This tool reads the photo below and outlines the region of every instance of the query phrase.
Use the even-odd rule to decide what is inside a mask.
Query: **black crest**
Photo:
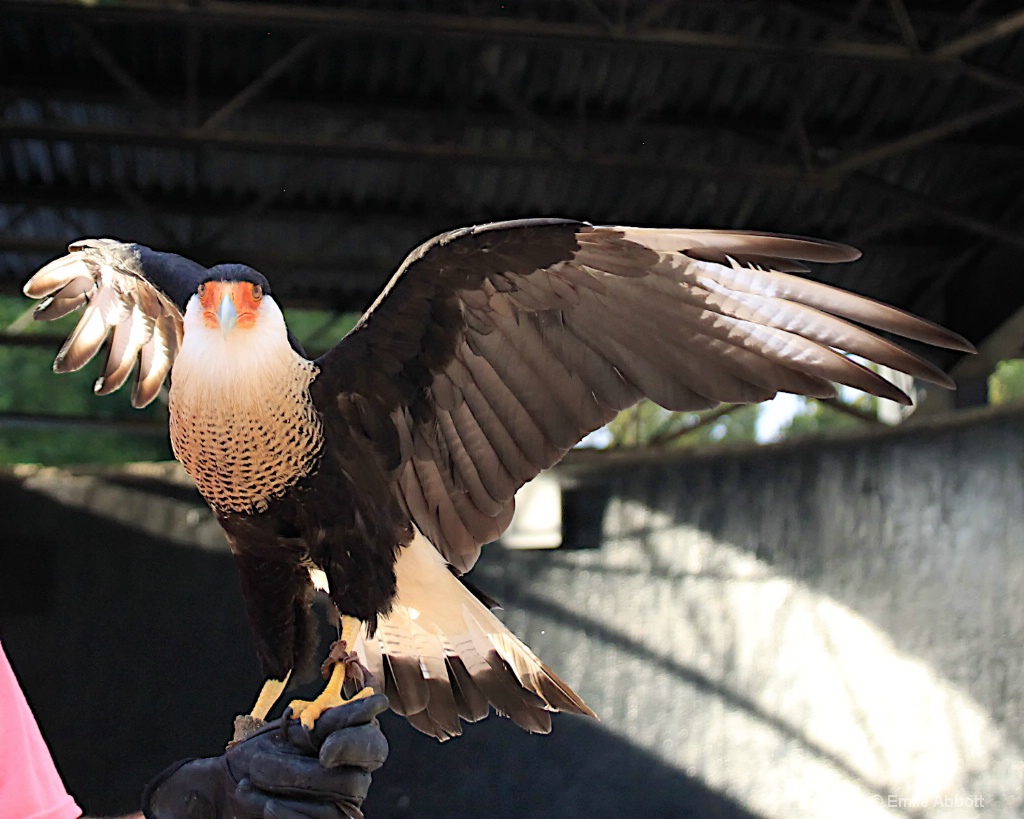
[[[204,281],[242,281],[260,285],[266,295],[271,293],[270,284],[264,275],[247,265],[235,263],[225,263],[209,268],[208,274]]]

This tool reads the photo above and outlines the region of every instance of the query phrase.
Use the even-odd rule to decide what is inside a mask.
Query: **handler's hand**
[[[360,807],[370,787],[371,773],[382,765],[388,753],[388,744],[375,719],[389,704],[386,696],[378,694],[324,711],[310,732],[294,719],[276,720],[216,758],[187,760],[173,764],[145,787],[142,806],[146,819],[361,819]]]

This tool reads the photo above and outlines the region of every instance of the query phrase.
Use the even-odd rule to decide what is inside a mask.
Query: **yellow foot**
[[[293,700],[290,704],[293,717],[298,717],[303,725],[308,729],[312,730],[316,721],[326,709],[371,696],[375,693],[371,687],[365,687],[348,700],[341,695],[341,685],[333,686],[335,675],[332,671],[332,679],[321,693],[313,701]],[[339,675],[343,685],[344,679],[344,671]],[[343,668],[343,664],[339,664],[336,669]]]
[[[346,647],[349,643],[343,638],[332,645],[328,659],[324,663],[322,670],[328,681],[324,689],[313,701],[293,700],[290,704],[293,717],[298,717],[306,729],[312,729],[315,722],[325,710],[355,700],[371,696],[376,692],[370,687],[364,687],[350,699],[343,698],[342,691],[349,672],[349,665],[353,664],[353,683],[364,684],[366,675],[355,656]]]
[[[312,729],[316,721],[325,710],[356,700],[371,696],[376,693],[372,685],[379,685],[378,681],[358,660],[355,654],[349,651],[347,647],[355,643],[361,623],[352,617],[343,617],[343,630],[341,638],[332,645],[328,658],[322,666],[322,674],[329,679],[324,689],[313,701],[293,700],[289,705],[293,717],[297,717],[307,729]],[[341,694],[347,678],[353,683],[352,687],[363,686],[360,691],[348,700]]]

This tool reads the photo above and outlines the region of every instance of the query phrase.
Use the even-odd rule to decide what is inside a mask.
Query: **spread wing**
[[[182,316],[188,300],[209,272],[204,267],[184,257],[110,239],[83,239],[70,244],[68,254],[44,266],[24,286],[25,296],[42,299],[33,316],[40,320],[54,320],[83,307],[82,317],[56,357],[54,371],[61,373],[79,369],[97,354],[106,339],[110,337],[105,366],[93,389],[102,396],[122,387],[138,361],[137,377],[132,394],[132,405],[141,408],[153,401],[170,369],[183,336]]]
[[[782,272],[806,270],[798,261],[847,262],[860,254],[847,246],[787,236],[736,232],[599,227],[563,220],[528,220],[486,225],[445,234],[414,250],[355,329],[322,358],[313,400],[322,408],[334,402],[358,422],[395,469],[397,489],[416,525],[459,572],[472,568],[482,544],[497,538],[510,522],[516,490],[543,469],[554,464],[583,437],[644,396],[671,410],[698,410],[724,402],[749,403],[767,399],[782,391],[820,397],[833,396],[836,382],[908,404],[909,399],[892,384],[841,354],[851,353],[945,387],[953,384],[938,368],[857,325],[864,325],[953,350],[972,350],[968,341],[938,326],[886,305]]]

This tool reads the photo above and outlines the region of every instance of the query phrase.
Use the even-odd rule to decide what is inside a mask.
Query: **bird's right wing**
[[[551,711],[590,713],[584,703],[477,601],[448,570],[469,571],[485,543],[498,537],[511,520],[516,489],[559,460],[582,437],[646,395],[669,409],[694,410],[729,402],[757,402],[782,391],[818,396],[835,395],[834,381],[892,399],[910,401],[893,385],[838,350],[950,387],[946,373],[865,328],[874,328],[957,350],[971,350],[969,342],[944,329],[885,305],[785,272],[805,270],[800,261],[840,262],[860,255],[847,246],[786,236],[718,231],[598,227],[566,220],[541,219],[492,224],[452,231],[427,242],[409,256],[379,298],[347,337],[316,362],[321,372],[309,390],[325,424],[325,440],[348,442],[354,429],[367,437],[393,475],[393,488],[420,533],[397,556],[398,592],[391,611],[380,617],[376,633],[364,626],[359,651],[382,681],[393,708],[420,730],[441,739],[460,733],[459,719],[475,722],[492,705],[529,731],[549,731]]]
[[[158,252],[144,246],[107,239],[82,239],[70,244],[68,254],[45,265],[25,285],[23,291],[30,298],[42,299],[33,316],[38,320],[53,320],[85,307],[80,320],[56,357],[53,371],[63,373],[80,369],[99,352],[105,340],[110,336],[105,367],[93,390],[102,396],[122,387],[138,360],[138,373],[132,393],[132,405],[140,409],[154,400],[169,371],[182,339],[184,310],[188,300],[208,274],[207,268],[176,254]]]
[[[353,331],[317,362],[321,372],[310,393],[327,420],[347,412],[346,423],[360,425],[396,473],[396,486],[416,526],[460,573],[473,567],[482,544],[497,538],[510,522],[516,489],[559,460],[583,437],[644,396],[671,410],[707,409],[722,402],[754,403],[783,391],[818,397],[834,396],[836,382],[908,404],[910,399],[891,383],[841,354],[849,353],[935,383],[953,386],[943,371],[864,328],[873,328],[955,350],[970,351],[970,343],[950,331],[878,302],[784,272],[806,270],[800,261],[838,262],[855,259],[860,253],[844,245],[780,235],[704,230],[601,227],[565,220],[542,219],[498,223],[457,230],[435,238],[412,253]]]

